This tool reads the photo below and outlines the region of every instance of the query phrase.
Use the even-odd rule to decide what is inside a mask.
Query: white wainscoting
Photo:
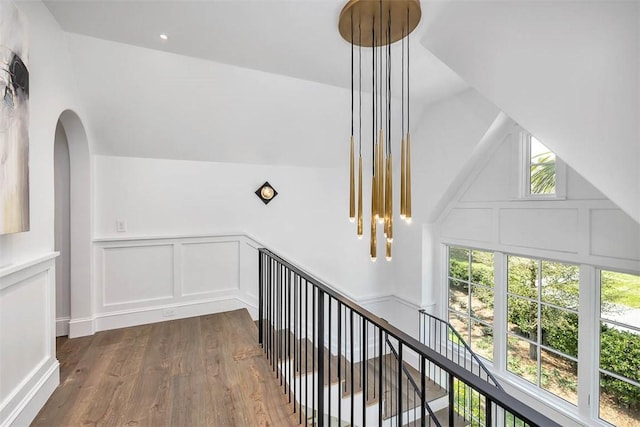
[[[218,236],[139,237],[98,239],[94,241],[95,283],[96,306],[95,322],[97,331],[200,315],[242,308],[247,308],[253,317],[257,318],[258,260],[258,249],[261,245],[247,236],[238,234]]]
[[[58,253],[51,253],[30,261],[0,269],[0,365],[2,369],[0,376],[0,426],[20,425],[29,425],[59,383],[59,367],[55,354],[55,259]]]

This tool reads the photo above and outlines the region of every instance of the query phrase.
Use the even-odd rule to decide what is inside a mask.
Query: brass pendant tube
[[[357,235],[359,239],[363,239],[363,201],[362,186],[363,188],[362,182],[363,176],[362,165],[363,161],[360,155],[358,165],[358,192],[357,215]]]
[[[403,136],[401,143],[401,158],[400,162],[401,170],[400,177],[401,181],[400,186],[400,218],[404,220],[406,215],[406,153],[405,140]]]
[[[386,239],[388,239],[389,221],[389,195],[390,197],[389,189],[389,178],[390,180],[388,164],[389,160],[389,156],[385,160],[385,198],[384,202],[385,206],[384,229],[384,235]]]
[[[378,220],[381,224],[383,222],[385,217],[384,194],[384,149],[383,130],[381,129],[379,133],[378,153],[377,157],[378,169],[379,176],[378,177],[378,194],[377,198],[378,208]]]
[[[349,218],[352,223],[355,219],[355,169],[354,146],[354,137],[355,136],[351,135],[350,142],[350,185],[349,208]]]
[[[393,241],[393,183],[392,176],[393,178],[392,165],[392,158],[391,154],[387,157],[386,184],[386,218],[386,239],[389,243]]]
[[[392,256],[391,249],[392,244],[388,239],[386,242],[386,249],[385,254],[387,262],[392,260]]]
[[[372,212],[371,219],[371,233],[370,250],[371,260],[375,262],[377,255],[377,224],[375,216],[373,214],[375,207],[375,201],[372,195],[372,204],[371,208]],[[372,179],[372,190],[375,186],[375,182],[376,178],[374,176]]]
[[[377,157],[377,143],[374,148],[373,163],[373,172],[371,193],[372,213],[372,217],[377,220],[379,215],[378,210],[378,179],[379,175]]]
[[[406,201],[405,218],[408,223],[410,223],[412,218],[411,197],[411,145],[410,134],[407,132],[406,143]]]

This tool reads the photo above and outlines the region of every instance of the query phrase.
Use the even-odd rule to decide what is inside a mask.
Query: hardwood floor
[[[257,343],[257,330],[246,309],[230,312],[100,332],[93,336],[73,339],[59,338],[57,354],[61,365],[61,383],[34,421],[32,426],[222,426],[298,426],[287,401]]]

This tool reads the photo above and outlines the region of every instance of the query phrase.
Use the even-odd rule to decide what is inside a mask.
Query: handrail
[[[561,425],[523,403],[503,390],[499,389],[478,377],[422,343],[416,339],[385,321],[334,290],[300,268],[292,264],[266,248],[259,248],[259,254],[263,254],[278,262],[288,270],[297,274],[307,282],[311,284],[324,294],[328,295],[344,306],[358,313],[360,317],[381,330],[415,352],[418,356],[426,359],[437,366],[443,369],[463,383],[471,387],[477,392],[486,396],[505,410],[514,414],[528,424],[549,427],[559,426]],[[319,352],[319,356],[323,357],[323,352]],[[318,312],[319,318],[323,312]],[[319,320],[319,325],[323,323]]]
[[[408,379],[413,388],[415,393],[419,395],[421,394],[420,388],[415,382],[412,375],[406,367],[404,363],[400,362],[401,367]],[[425,398],[425,407],[429,414],[436,427],[442,427],[439,421],[433,412],[431,408]],[[399,361],[399,356],[393,345],[387,337],[386,342],[395,358]],[[422,372],[421,375],[425,375]],[[399,413],[398,416],[402,416]]]
[[[487,376],[495,386],[501,390],[504,390],[500,384],[497,380],[491,373],[486,366],[479,357],[470,347],[458,332],[451,324],[451,323],[443,319],[441,319],[427,312],[423,309],[419,310],[419,312],[422,315],[430,317],[430,318],[447,326],[448,330],[452,332],[455,336],[458,341],[458,345],[462,344],[472,359],[476,362],[479,367]],[[426,343],[423,344],[427,345]]]

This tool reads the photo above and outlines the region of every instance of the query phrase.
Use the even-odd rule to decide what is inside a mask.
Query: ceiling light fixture
[[[159,35],[160,39],[164,40],[165,41],[169,40],[168,39],[168,35],[163,33],[164,34],[161,34]]]
[[[349,217],[352,222],[357,220],[357,237],[363,238],[362,175],[362,47],[371,48],[372,57],[371,64],[372,103],[370,128],[372,174],[371,197],[371,231],[370,254],[373,262],[377,256],[377,222],[384,223],[385,250],[386,259],[391,261],[391,248],[393,236],[392,105],[392,69],[391,44],[402,40],[401,69],[401,104],[400,205],[400,217],[409,224],[412,218],[411,197],[411,145],[409,129],[410,121],[410,74],[409,35],[417,26],[421,17],[420,0],[350,0],[344,7],[340,15],[338,26],[341,36],[351,44],[351,115]],[[357,71],[358,79],[358,159],[357,212],[356,208],[354,115],[355,105],[354,77]],[[354,46],[358,46],[358,68],[354,69]],[[397,122],[394,129],[397,134]]]

